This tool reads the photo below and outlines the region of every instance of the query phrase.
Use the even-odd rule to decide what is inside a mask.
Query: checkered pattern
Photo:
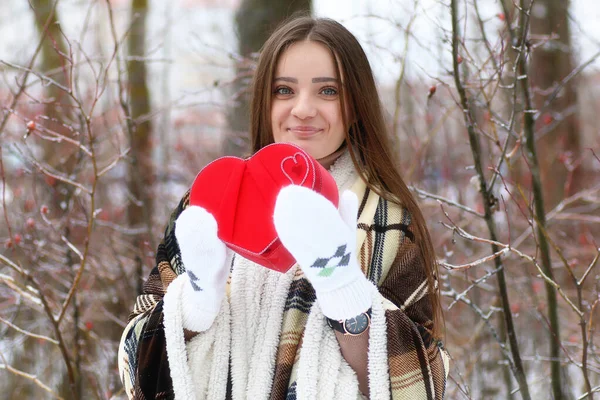
[[[309,268],[316,268],[323,269],[319,272],[318,276],[323,277],[328,277],[332,275],[336,268],[348,266],[349,264],[351,253],[346,251],[347,246],[345,244],[338,247],[336,252],[333,256],[326,258],[318,258]]]

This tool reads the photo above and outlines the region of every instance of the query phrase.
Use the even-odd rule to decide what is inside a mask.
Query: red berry
[[[502,20],[500,21],[505,21],[506,18],[504,13],[498,13],[497,15],[498,19]]]
[[[576,343],[580,341],[581,339],[581,337],[576,334],[572,334],[568,337],[568,341],[571,343]]]
[[[7,239],[4,244],[5,248],[7,249],[11,249],[13,247],[13,243],[11,239]]]
[[[463,61],[463,57],[459,55],[458,55],[456,60],[458,64],[461,64]]]
[[[31,217],[26,220],[26,227],[29,229],[33,229],[35,226],[35,220]]]
[[[28,131],[32,131],[36,129],[36,125],[35,121],[31,120],[27,123],[27,129]]]
[[[437,87],[434,85],[429,88],[429,97],[433,96],[436,93]]]
[[[40,210],[42,214],[47,214],[49,210],[47,205],[42,205]]]
[[[521,308],[520,303],[513,303],[510,308],[512,313],[514,314],[518,314],[519,313]]]
[[[553,122],[553,118],[552,115],[548,114],[545,114],[543,117],[542,122],[543,120],[544,125],[549,125]]]
[[[104,209],[100,211],[98,215],[98,219],[102,220],[103,221],[108,221],[111,219],[110,212]]]
[[[33,210],[34,206],[35,205],[34,200],[30,199],[26,199],[24,203],[24,210],[25,212],[29,212]]]
[[[18,233],[16,233],[13,238],[15,244],[18,245],[20,244],[22,240],[22,236]]]
[[[89,321],[85,323],[85,326],[87,330],[91,330],[93,327],[93,323]]]
[[[45,182],[50,186],[55,186],[57,179],[52,176],[46,175],[45,178]]]

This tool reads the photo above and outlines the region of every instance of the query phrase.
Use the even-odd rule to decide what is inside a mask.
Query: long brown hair
[[[293,18],[284,23],[271,35],[262,48],[253,80],[252,97],[250,112],[250,130],[253,153],[274,142],[270,114],[273,91],[272,84],[278,61],[282,53],[293,43],[308,40],[320,43],[330,50],[336,65],[337,78],[342,84],[340,88],[340,98],[343,120],[347,121],[346,140],[355,167],[370,188],[387,200],[402,204],[409,212],[412,218],[411,227],[414,233],[424,261],[434,321],[433,332],[438,338],[441,331],[442,318],[439,291],[434,282],[438,272],[434,248],[422,214],[414,198],[400,175],[396,161],[391,152],[392,147],[389,133],[386,128],[377,90],[369,62],[362,48],[357,40],[347,29],[337,22],[329,19],[302,16]],[[350,115],[346,115],[347,109]]]

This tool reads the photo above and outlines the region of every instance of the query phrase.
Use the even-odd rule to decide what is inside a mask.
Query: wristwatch
[[[371,323],[371,316],[372,310],[370,307],[367,311],[362,313],[355,317],[344,320],[335,320],[327,318],[327,322],[330,327],[337,331],[349,336],[356,336],[360,335],[368,329]]]

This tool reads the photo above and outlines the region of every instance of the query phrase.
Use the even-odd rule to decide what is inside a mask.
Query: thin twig
[[[0,273],[0,280],[4,282],[10,288],[24,297],[28,299],[38,306],[42,306],[42,302],[39,298],[34,296],[39,296],[39,294],[36,290],[29,286],[25,288],[20,287],[14,280],[15,279],[11,277]],[[2,256],[0,253],[0,259]]]
[[[21,81],[18,92],[15,95],[8,109],[8,110],[12,110],[15,108],[18,101],[22,93],[24,92],[29,74],[29,72],[35,63],[38,55],[42,48],[45,39],[47,35],[47,31],[50,24],[54,17],[55,11],[57,7],[60,0],[55,0],[54,4],[53,4],[48,17],[43,27],[38,44],[32,56]],[[10,116],[10,112],[6,112],[4,117],[0,125],[0,137],[3,133],[6,125]]]
[[[440,202],[442,202],[460,209],[471,214],[476,216],[480,218],[484,218],[484,215],[466,206],[449,199],[427,192],[421,189],[417,188],[413,186],[409,186],[409,189],[415,192],[424,197],[434,199]]]
[[[37,72],[30,68],[26,67],[22,67],[18,65],[2,60],[0,60],[0,63],[4,64],[13,68],[24,71],[28,73],[32,73],[38,77],[44,86],[44,82],[48,82],[53,85],[60,89],[66,93],[71,94],[70,89],[59,83],[53,79],[44,74]]]
[[[11,323],[11,322],[0,317],[0,321],[4,323],[10,327],[27,336],[42,340],[47,341],[56,345],[58,345],[58,341],[49,337],[41,335],[36,334],[25,330]]]
[[[458,265],[454,265],[443,262],[440,262],[440,265],[450,270],[465,270],[483,264],[503,255],[510,251],[510,247],[505,247],[505,248],[495,253],[472,262],[466,264]]]
[[[36,375],[29,374],[15,368],[11,366],[6,363],[0,365],[0,369],[4,369],[16,375],[32,381],[38,386],[53,396],[54,398],[62,400],[63,398],[55,392],[48,386],[38,379]]]
[[[577,283],[578,286],[582,286],[585,281],[587,277],[593,268],[594,268],[598,261],[600,254],[600,248],[596,250],[598,251],[598,252],[592,261],[583,275]]]
[[[561,286],[552,279],[546,275],[544,271],[534,258],[509,245],[496,241],[475,236],[468,233],[458,226],[449,226],[444,224],[447,228],[452,229],[460,236],[468,240],[484,243],[501,247],[509,248],[511,252],[515,253],[520,257],[532,263],[536,268],[546,283],[556,289],[563,298],[579,316],[583,315],[582,311],[574,304],[562,289]]]

